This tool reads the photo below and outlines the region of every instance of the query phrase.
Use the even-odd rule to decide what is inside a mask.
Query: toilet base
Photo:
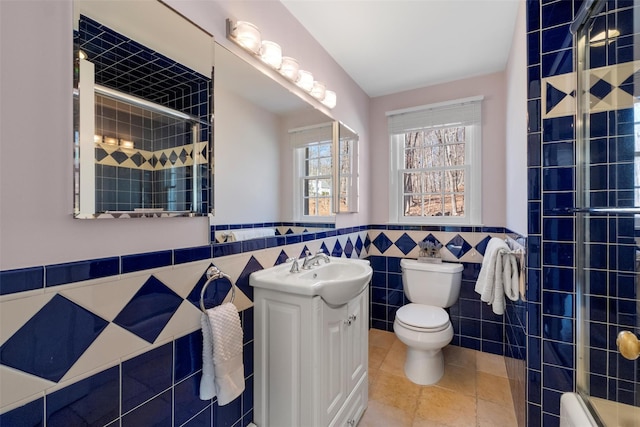
[[[436,350],[422,350],[409,347],[407,351],[406,359],[404,369],[405,374],[409,380],[420,385],[431,385],[437,383],[442,377],[444,373],[444,360],[443,353],[440,349]]]

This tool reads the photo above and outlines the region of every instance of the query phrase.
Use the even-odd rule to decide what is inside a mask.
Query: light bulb
[[[309,72],[304,70],[299,70],[298,73],[298,79],[296,83],[297,85],[303,89],[308,92],[311,91],[314,82],[312,73]]]
[[[291,81],[296,81],[298,77],[299,66],[298,62],[294,58],[288,57],[282,57],[282,60],[279,72],[286,78]]]
[[[324,84],[320,82],[316,81],[314,81],[312,88],[310,92],[313,97],[321,101],[323,100],[325,96],[326,88]]]
[[[255,25],[245,21],[237,21],[234,29],[232,35],[241,46],[255,54],[259,54],[261,45],[261,37],[259,29]]]
[[[335,92],[330,90],[326,90],[325,93],[325,97],[322,103],[329,108],[333,109],[336,105],[337,97]]]
[[[264,62],[276,70],[280,68],[282,63],[282,52],[281,48],[277,43],[270,41],[265,41],[262,42],[260,53],[262,61]]]

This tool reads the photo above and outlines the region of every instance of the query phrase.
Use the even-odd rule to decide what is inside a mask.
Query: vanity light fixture
[[[291,57],[283,56],[281,47],[276,43],[268,40],[262,41],[260,32],[257,26],[246,21],[234,21],[227,18],[226,25],[227,38],[241,47],[265,64],[276,70],[289,81],[294,83],[320,102],[328,108],[334,108],[336,104],[336,95],[334,91],[326,90],[326,86],[322,83],[314,80],[312,73],[308,71],[299,69],[298,61]]]
[[[106,137],[106,136],[103,138],[103,142],[108,145],[112,145],[113,146],[118,145],[118,141],[117,138],[110,137]]]

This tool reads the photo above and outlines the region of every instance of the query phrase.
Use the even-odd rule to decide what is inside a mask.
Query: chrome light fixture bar
[[[280,45],[272,41],[262,40],[258,27],[251,23],[244,21],[234,21],[227,18],[226,25],[227,38],[245,50],[271,68],[277,71],[289,81],[302,89],[325,106],[331,109],[335,107],[337,99],[336,92],[327,89],[324,83],[315,80],[311,72],[299,69],[298,61],[293,58],[282,55],[282,49]]]

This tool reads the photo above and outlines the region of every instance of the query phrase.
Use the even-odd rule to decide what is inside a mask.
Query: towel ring
[[[207,280],[203,286],[200,295],[200,305],[201,311],[206,313],[206,309],[204,305],[204,295],[209,284],[213,281],[221,278],[225,278],[230,281],[232,286],[231,288],[232,292],[230,302],[233,302],[235,298],[235,294],[236,286],[231,280],[230,276],[226,274],[221,271],[215,266],[210,266],[206,272]]]

